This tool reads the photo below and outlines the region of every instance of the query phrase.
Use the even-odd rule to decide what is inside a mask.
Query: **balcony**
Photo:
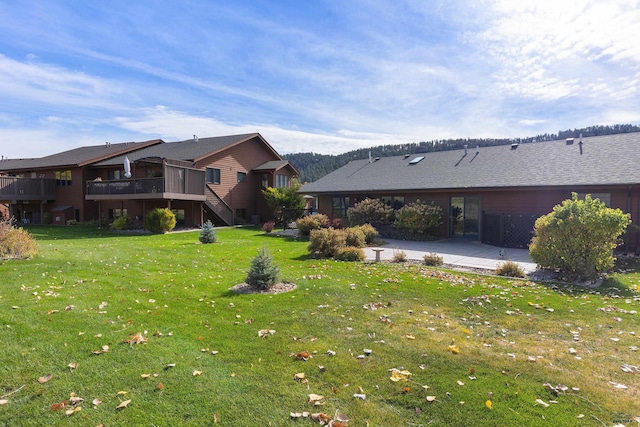
[[[0,177],[0,200],[4,201],[49,200],[55,200],[56,181],[52,179],[30,178]]]
[[[85,198],[89,200],[114,200],[165,199],[202,201],[206,200],[205,195],[205,172],[200,170],[168,167],[165,170],[168,176],[151,178],[112,180],[108,181],[87,181],[86,193]]]

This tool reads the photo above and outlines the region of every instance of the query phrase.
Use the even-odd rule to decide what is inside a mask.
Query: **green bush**
[[[200,232],[199,241],[204,244],[215,243],[217,240],[217,235],[214,227],[211,221],[207,220],[204,224]]]
[[[301,236],[309,236],[311,231],[323,228],[327,228],[329,224],[329,219],[327,215],[321,214],[315,214],[313,215],[309,215],[299,219],[296,221],[296,225],[298,232]]]
[[[315,257],[329,258],[333,257],[339,249],[346,246],[346,232],[343,230],[339,230],[332,228],[322,228],[324,229],[311,230],[308,249]]]
[[[128,216],[124,215],[117,218],[110,224],[110,228],[114,230],[122,230],[126,228],[128,223]]]
[[[349,246],[361,248],[366,246],[366,237],[364,232],[358,227],[352,227],[345,229],[345,242],[346,246]]]
[[[71,220],[67,220],[66,223],[67,226],[74,226],[79,225],[79,223],[78,221],[74,219],[69,219]]]
[[[392,207],[388,206],[378,199],[367,199],[357,203],[352,207],[348,208],[347,213],[348,220],[351,225],[375,224],[384,225],[393,223],[394,211]]]
[[[365,243],[368,244],[372,244],[378,236],[378,232],[375,227],[370,224],[363,224],[365,225],[361,225],[353,227],[353,228],[357,228],[363,232],[365,237]]]
[[[524,278],[525,277],[525,273],[518,263],[509,260],[497,266],[495,271],[496,275],[501,276],[511,277]]]
[[[555,206],[552,212],[536,220],[532,242],[529,248],[532,260],[542,268],[559,269],[570,280],[584,280],[596,278],[599,274],[612,268],[615,261],[613,254],[621,236],[631,221],[630,216],[617,209],[608,208],[604,203],[587,195],[584,200],[579,200],[576,193],[572,193],[572,198]]]
[[[4,219],[0,221],[0,259],[13,259],[30,258],[37,254],[37,243],[34,237],[27,231],[22,228],[15,228],[13,219]]]
[[[444,262],[443,257],[434,252],[430,252],[432,253],[426,254],[424,255],[423,260],[423,264],[427,266],[439,266],[443,265]]]
[[[416,202],[410,203],[400,208],[396,213],[395,227],[411,234],[426,235],[432,230],[441,225],[443,215],[441,207],[433,203],[429,204],[417,200]]]
[[[338,249],[334,255],[334,259],[341,261],[364,261],[365,257],[364,251],[359,247],[350,246],[346,246]]]
[[[150,231],[154,233],[163,233],[171,231],[175,227],[176,223],[176,219],[174,213],[167,208],[156,208],[149,212],[146,217],[146,228]]]
[[[271,253],[264,247],[262,247],[257,256],[253,258],[246,282],[247,283],[255,288],[262,290],[266,290],[268,289],[279,281],[280,273],[279,267],[275,264]]]

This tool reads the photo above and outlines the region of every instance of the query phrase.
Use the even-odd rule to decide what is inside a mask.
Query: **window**
[[[127,209],[115,208],[113,209],[109,209],[108,212],[108,216],[110,219],[114,219],[123,216],[127,216]]]
[[[332,197],[332,218],[347,218],[347,210],[349,206],[349,196],[345,197]]]
[[[56,185],[59,186],[70,186],[72,181],[71,180],[71,170],[66,170],[64,171],[56,171],[55,173]]]
[[[288,188],[289,186],[289,176],[287,175],[280,174],[276,174],[276,187],[279,188]]]
[[[220,184],[220,169],[216,168],[206,168],[206,179],[207,183],[218,184]]]
[[[263,188],[267,188],[268,186],[268,176],[267,174],[263,174],[261,180],[261,187]]]
[[[124,178],[124,171],[118,170],[113,170],[108,172],[108,179],[111,180],[119,180]]]
[[[400,208],[405,205],[405,200],[404,196],[381,196],[381,201],[388,206],[389,206],[396,210]]]
[[[598,199],[602,202],[608,207],[611,207],[611,194],[609,193],[577,193],[579,199],[583,200],[585,198],[586,194],[590,194],[591,198],[594,199]]]
[[[174,214],[175,215],[177,224],[183,225],[185,222],[185,210],[183,209],[172,209],[172,211]]]
[[[239,183],[243,183],[247,182],[247,173],[243,172],[237,172],[237,182]]]

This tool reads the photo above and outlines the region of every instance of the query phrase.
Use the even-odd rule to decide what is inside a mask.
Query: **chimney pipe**
[[[193,140],[196,144],[198,142],[198,138],[197,135],[194,134],[193,136]]]

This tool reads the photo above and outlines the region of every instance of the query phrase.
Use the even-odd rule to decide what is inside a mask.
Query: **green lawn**
[[[218,244],[199,245],[197,232],[156,235],[121,235],[89,228],[31,227],[41,252],[32,260],[0,262],[0,396],[0,425],[172,426],[179,425],[269,426],[318,426],[311,418],[291,418],[290,414],[307,412],[349,416],[348,426],[421,426],[432,425],[588,426],[633,425],[629,419],[640,416],[640,302],[640,276],[632,263],[624,273],[614,274],[600,289],[591,290],[464,274],[412,265],[351,263],[309,259],[305,243],[267,235],[256,229],[218,229]],[[281,267],[283,278],[298,285],[295,291],[276,295],[237,295],[228,289],[244,280],[252,259],[265,244]],[[410,372],[395,381],[391,380],[393,369]],[[309,394],[323,395],[320,406],[310,403]],[[84,399],[73,407],[72,396]],[[260,330],[276,331],[260,338]],[[303,351],[311,354],[309,360],[301,360]]]

